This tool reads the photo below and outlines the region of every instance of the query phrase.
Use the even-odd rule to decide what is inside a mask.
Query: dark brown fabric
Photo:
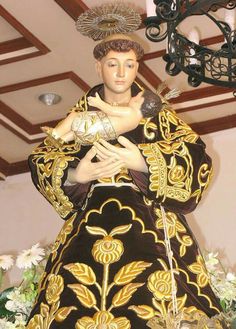
[[[121,329],[147,329],[148,316],[138,314],[134,307],[145,306],[150,316],[152,308],[159,315],[158,306],[171,309],[169,265],[166,249],[161,204],[164,208],[168,225],[168,232],[173,253],[173,262],[179,307],[193,308],[206,314],[210,317],[218,313],[221,309],[218,301],[211,289],[198,246],[183,214],[191,212],[197,205],[206,186],[199,179],[199,169],[211,168],[211,161],[205,150],[205,144],[186,126],[182,137],[175,138],[177,119],[168,111],[152,119],[152,131],[155,136],[145,133],[144,124],[140,124],[136,129],[124,135],[141,148],[149,170],[148,174],[131,171],[115,177],[116,182],[131,182],[137,186],[139,190],[127,186],[115,187],[102,186],[93,188],[91,184],[70,186],[63,186],[66,179],[68,168],[76,166],[90,147],[83,147],[78,150],[70,149],[70,145],[64,150],[64,158],[54,149],[45,150],[45,142],[29,158],[33,181],[42,194],[47,198],[66,221],[62,230],[56,240],[45,271],[38,299],[31,314],[28,329],[74,329],[77,322],[76,329],[89,328],[89,324],[99,325],[116,326]],[[185,189],[192,188],[188,198],[184,203],[170,193],[161,192],[155,182],[161,182],[158,175],[160,168],[155,164],[159,157],[166,166],[162,169],[167,171],[166,182],[173,181],[173,186],[166,186],[166,190],[173,187],[177,176],[173,170],[184,170],[189,174]],[[58,175],[61,179],[61,189],[57,192],[49,189],[54,196],[47,194],[48,187],[53,185],[53,177],[39,174],[45,164],[51,161],[58,161],[62,168]],[[99,85],[91,90],[86,97],[97,92],[103,97],[103,86]],[[170,131],[168,136],[164,137],[165,122],[160,122],[167,119]],[[122,269],[127,271],[122,283],[117,279]],[[136,95],[141,89],[134,83],[131,94]],[[105,297],[101,298],[103,289],[108,289]],[[185,174],[180,185],[185,188]],[[63,202],[69,205],[64,210],[62,206]],[[102,310],[101,302],[105,300],[106,304]],[[48,325],[43,327],[43,321],[47,321]],[[78,105],[72,110],[81,110]],[[158,152],[153,154],[154,146]],[[186,164],[189,158],[189,169]],[[68,269],[71,265],[74,271]],[[84,105],[84,98],[80,104]],[[47,186],[46,192],[42,189]],[[100,292],[98,286],[102,287]]]

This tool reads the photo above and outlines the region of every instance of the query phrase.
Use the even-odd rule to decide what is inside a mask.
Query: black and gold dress
[[[136,129],[123,135],[137,145],[145,158],[149,170],[149,174],[123,169],[113,180],[105,179],[87,184],[70,185],[66,183],[68,168],[77,166],[91,146],[77,146],[72,143],[59,149],[51,145],[48,138],[30,155],[29,160],[33,181],[36,187],[65,221],[64,225],[55,242],[41,282],[39,294],[28,324],[28,329],[75,329],[106,329],[178,328],[173,324],[177,317],[184,328],[191,328],[203,318],[212,317],[221,311],[218,301],[212,291],[209,282],[209,277],[194,237],[183,215],[194,210],[210,180],[211,172],[211,161],[205,152],[205,146],[197,134],[171,110],[163,109],[157,117],[142,120]],[[103,84],[95,87],[79,101],[72,110],[77,111],[95,110],[87,105],[87,96],[94,96],[96,91],[103,97]],[[132,87],[133,97],[141,90],[136,83]]]

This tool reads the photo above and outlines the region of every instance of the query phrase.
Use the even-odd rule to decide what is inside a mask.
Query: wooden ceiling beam
[[[59,81],[69,79],[73,81],[76,85],[84,91],[86,92],[91,87],[77,75],[73,72],[72,71],[68,71],[68,72],[61,73],[53,75],[35,79],[21,82],[19,83],[8,85],[0,87],[0,94],[2,94],[12,92],[18,90],[32,87],[40,85]]]
[[[16,30],[30,42],[32,46],[34,46],[39,50],[41,51],[41,54],[45,54],[51,51],[50,50],[50,49],[37,38],[27,29],[21,23],[15,19],[15,17],[10,14],[1,4],[0,7],[0,16],[1,16]]]
[[[236,127],[236,114],[232,114],[234,115],[231,115],[219,118],[209,120],[201,122],[194,123],[190,124],[190,125],[194,131],[196,131],[199,135],[203,135],[211,133],[228,129]]]
[[[144,62],[140,62],[138,71],[145,79],[147,81],[156,89],[158,86],[158,85],[162,83],[162,80],[147,66]]]
[[[32,45],[30,41],[23,37],[19,37],[21,38],[18,38],[10,40],[3,42],[0,43],[0,54],[10,53],[15,51],[27,48],[32,47]]]
[[[88,9],[89,9],[85,3],[81,0],[69,0],[71,1],[65,0],[55,0],[56,3],[71,17],[74,21],[77,20],[78,16]]]

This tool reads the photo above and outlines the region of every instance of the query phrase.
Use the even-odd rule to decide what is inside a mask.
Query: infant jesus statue
[[[132,97],[127,106],[110,105],[101,99],[97,92],[94,97],[90,96],[87,99],[90,106],[98,108],[101,111],[94,111],[72,112],[54,128],[46,127],[48,126],[41,127],[42,131],[46,133],[50,138],[50,142],[55,146],[60,148],[63,144],[74,140],[81,145],[90,145],[99,140],[99,139],[110,140],[114,140],[120,135],[136,128],[142,118],[152,117],[158,114],[162,107],[162,102],[160,97],[152,91],[145,90]]]

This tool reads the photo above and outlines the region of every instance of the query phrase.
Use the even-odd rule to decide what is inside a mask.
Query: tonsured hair
[[[137,58],[137,60],[141,59],[144,53],[144,51],[141,45],[137,42],[132,40],[120,39],[113,39],[115,40],[111,40],[102,42],[95,46],[93,53],[95,59],[100,60],[104,57],[112,50],[118,52],[128,52],[132,49],[135,53]]]

